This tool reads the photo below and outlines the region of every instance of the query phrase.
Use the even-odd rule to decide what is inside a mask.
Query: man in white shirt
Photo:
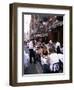
[[[60,42],[57,41],[55,45],[55,49],[57,53],[61,53],[60,47],[61,48]]]
[[[30,63],[32,63],[32,58],[34,61],[35,64],[36,62],[35,57],[35,53],[33,49],[34,47],[32,39],[29,43],[29,49],[30,59]]]
[[[55,46],[57,49],[58,45],[60,48],[60,42],[57,41]]]

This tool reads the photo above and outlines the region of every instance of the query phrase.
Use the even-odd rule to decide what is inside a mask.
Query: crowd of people
[[[41,66],[44,74],[45,73],[62,73],[63,71],[63,45],[59,44],[61,43],[57,41],[55,44],[51,39],[48,43],[42,42],[39,40],[39,41],[32,39],[31,40],[25,41],[24,42],[24,64],[25,68],[28,67],[29,63],[32,64],[32,63],[37,64],[38,62]]]

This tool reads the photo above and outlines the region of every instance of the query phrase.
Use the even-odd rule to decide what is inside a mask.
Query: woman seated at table
[[[44,47],[43,50],[41,58],[41,62],[43,71],[43,73],[49,73],[49,69],[48,60],[48,52],[46,47]]]

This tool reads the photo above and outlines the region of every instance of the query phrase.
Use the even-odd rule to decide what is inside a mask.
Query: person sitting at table
[[[59,60],[58,55],[55,51],[54,47],[52,48],[50,48],[49,51],[50,53],[48,57],[49,59],[48,60],[50,72],[59,72]]]
[[[46,48],[44,48],[43,51],[42,55],[43,54],[41,57],[41,62],[43,70],[43,73],[49,73],[49,68],[47,60],[48,62],[48,53]]]

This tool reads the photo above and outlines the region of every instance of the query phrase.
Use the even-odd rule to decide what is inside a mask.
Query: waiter
[[[33,49],[34,49],[33,41],[31,40],[30,39],[29,46],[29,53],[30,59],[30,63],[32,63],[32,58],[34,61],[35,64],[36,62],[35,57],[35,53]]]

